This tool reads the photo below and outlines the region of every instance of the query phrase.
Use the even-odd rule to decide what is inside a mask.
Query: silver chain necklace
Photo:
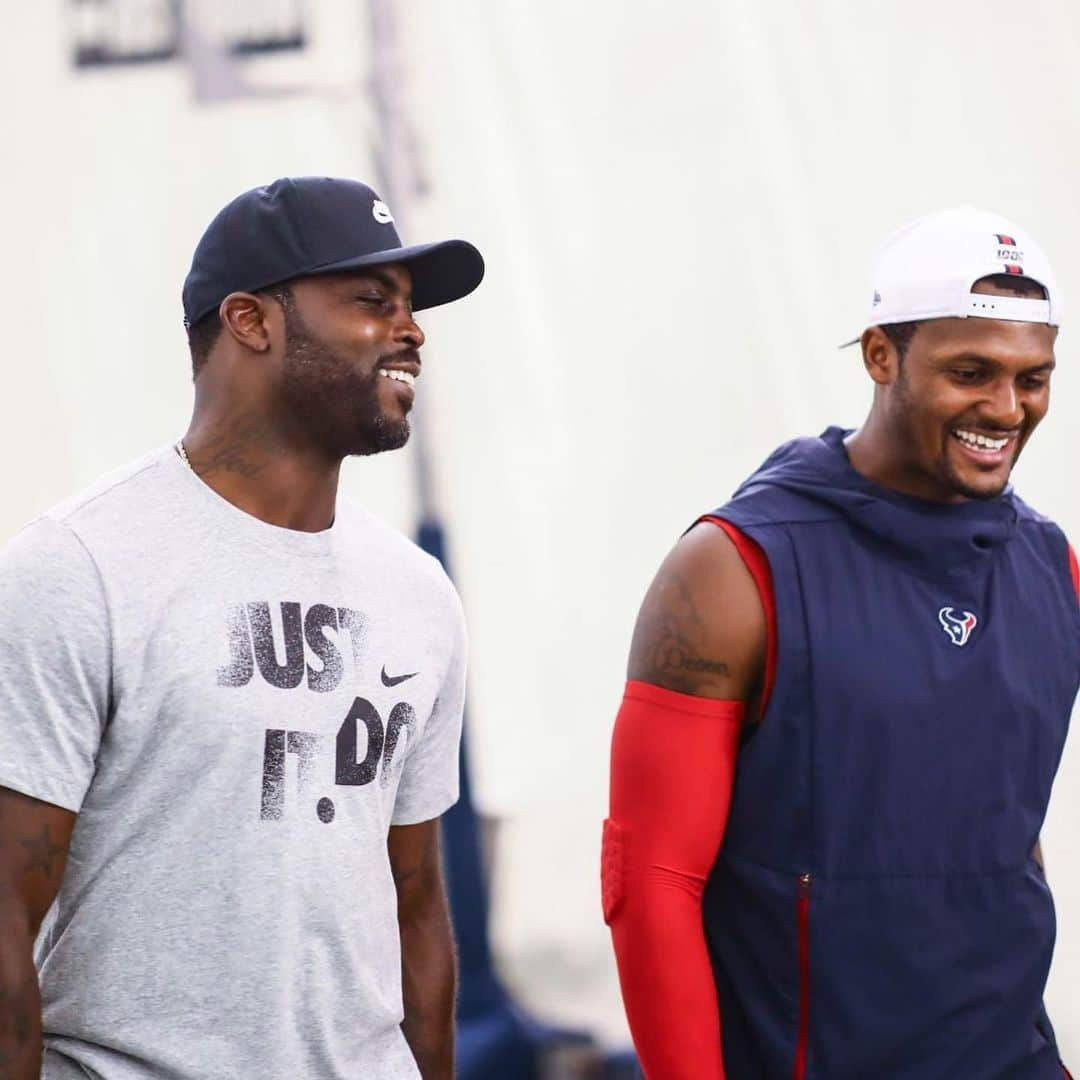
[[[180,457],[189,470],[193,471],[182,440],[177,442],[176,447]]]

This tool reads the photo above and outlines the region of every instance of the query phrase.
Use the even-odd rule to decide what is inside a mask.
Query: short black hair
[[[1039,299],[1045,299],[1047,295],[1045,288],[1035,280],[1018,275],[998,274],[980,278],[975,284],[987,284],[1021,297]],[[881,328],[896,349],[900,362],[904,360],[912,339],[924,320],[881,325]]]
[[[893,345],[901,363],[904,359],[911,341],[923,321],[910,321],[905,322],[881,325],[881,329]]]
[[[187,327],[187,337],[192,363],[193,378],[197,378],[208,359],[221,334],[223,327],[217,308],[202,317],[195,323]],[[292,302],[293,296],[291,282],[283,282],[256,291],[256,295],[271,297],[288,309]]]
[[[217,310],[215,309],[203,316],[194,324],[187,326],[187,339],[192,362],[192,373],[194,378],[198,377],[219,337],[223,327]]]

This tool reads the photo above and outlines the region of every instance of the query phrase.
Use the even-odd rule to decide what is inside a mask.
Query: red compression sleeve
[[[743,702],[704,699],[630,680],[616,721],[612,746],[610,815],[604,826],[602,869],[604,916],[611,929],[625,1008],[638,1055],[648,1080],[723,1080],[721,1028],[716,990],[702,922],[701,897],[724,836],[730,804],[740,728],[744,714]]]

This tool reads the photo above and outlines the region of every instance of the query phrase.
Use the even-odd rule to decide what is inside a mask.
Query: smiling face
[[[929,320],[919,325],[902,359],[879,327],[864,334],[864,358],[879,388],[874,411],[880,410],[888,432],[889,458],[883,479],[890,486],[926,499],[949,501],[992,498],[1002,493],[1023,447],[1048,409],[1057,329],[1048,325],[971,317]],[[1009,294],[991,283],[978,282],[973,292]]]
[[[411,276],[404,266],[392,264],[358,271],[315,276],[295,280],[281,302],[284,316],[285,346],[279,380],[280,400],[292,423],[303,432],[307,440],[332,458],[375,453],[403,446],[410,434],[408,419],[421,366],[419,352],[425,337],[413,318],[411,307]]]

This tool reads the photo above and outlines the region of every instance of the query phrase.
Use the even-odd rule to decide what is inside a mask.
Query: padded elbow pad
[[[603,915],[605,923],[610,925],[623,895],[624,867],[624,829],[615,821],[609,818],[603,822],[601,865],[601,883]]]
[[[745,709],[742,702],[701,698],[630,680],[617,718],[612,743],[610,814],[603,827],[601,879],[604,920],[610,925],[618,912],[629,887],[638,888],[645,878],[662,878],[699,893],[716,857],[726,824],[740,728]]]

